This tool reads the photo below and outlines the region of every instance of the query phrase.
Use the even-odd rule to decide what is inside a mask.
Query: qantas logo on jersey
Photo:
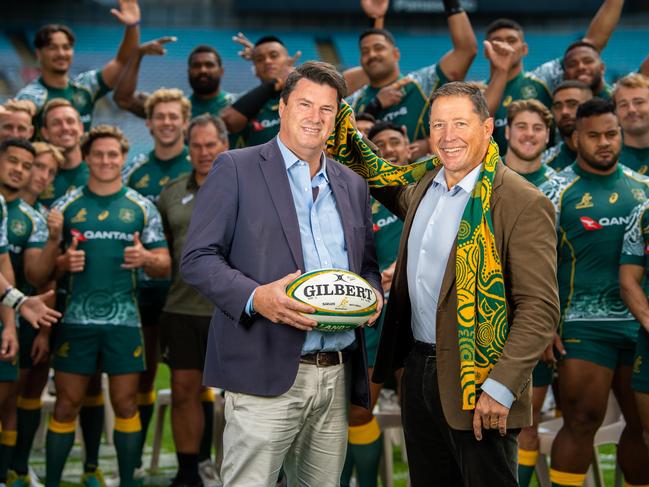
[[[255,119],[251,121],[252,129],[257,132],[272,128],[280,124],[279,118],[268,120],[262,120],[260,121]]]
[[[387,113],[381,118],[385,121],[392,121],[398,117],[402,116],[406,116],[408,114],[408,110],[406,106],[402,106],[397,110]]]
[[[603,217],[596,221],[590,217],[582,216],[580,220],[585,230],[589,231],[600,230],[605,227],[611,226],[622,225],[626,226],[631,220],[631,216],[621,217]]]
[[[397,221],[399,217],[393,216],[388,216],[390,217],[380,219],[375,223],[373,225],[373,231],[376,232],[380,230],[380,229]]]
[[[82,233],[76,230],[71,231],[73,237],[77,237],[79,241],[98,240],[114,240],[132,242],[133,240],[133,234],[129,234],[124,232],[116,231],[103,231],[99,230],[95,231],[91,230],[86,230],[82,232]]]

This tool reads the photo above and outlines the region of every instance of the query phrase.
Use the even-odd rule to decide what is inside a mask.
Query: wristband
[[[126,24],[126,28],[132,28],[140,25],[140,20],[137,21],[131,24]]]
[[[253,118],[262,108],[266,102],[278,94],[278,93],[275,89],[276,80],[272,80],[263,83],[249,91],[239,98],[236,102],[231,105],[233,109],[234,109],[249,119]]]
[[[365,107],[363,111],[363,113],[367,113],[375,117],[376,118],[378,118],[378,114],[382,111],[383,107],[380,101],[377,97],[374,97]]]
[[[453,16],[453,15],[464,12],[464,10],[461,6],[458,0],[443,0],[444,8],[447,17]]]
[[[23,304],[26,299],[25,295],[17,289],[11,286],[9,286],[4,292],[0,301],[1,304],[12,308],[16,310]]]

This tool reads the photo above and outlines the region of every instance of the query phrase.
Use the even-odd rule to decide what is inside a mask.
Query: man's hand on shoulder
[[[499,429],[501,436],[505,436],[507,428],[507,419],[509,412],[509,408],[505,407],[483,391],[479,398],[475,408],[473,423],[473,428],[475,437],[479,442],[482,438],[482,429]]]
[[[300,313],[311,313],[316,312],[312,307],[297,301],[289,297],[286,293],[286,286],[302,274],[299,270],[280,279],[264,285],[259,286],[254,293],[253,306],[255,312],[260,314],[275,323],[279,323],[289,325],[301,330],[308,331],[312,330],[317,324],[314,320],[305,317]]]

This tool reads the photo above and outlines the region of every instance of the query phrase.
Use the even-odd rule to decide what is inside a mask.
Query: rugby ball
[[[347,270],[335,269],[322,269],[309,272],[300,276],[287,286],[286,292],[289,297],[309,305],[315,309],[315,313],[304,315],[318,322],[316,329],[323,331],[337,332],[353,329],[366,322],[371,315],[375,313],[377,306],[377,300],[375,292],[371,285],[363,278]]]

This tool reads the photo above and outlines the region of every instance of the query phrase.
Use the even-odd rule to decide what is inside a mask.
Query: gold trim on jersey
[[[559,336],[562,336],[562,334],[565,317],[570,307],[574,292],[574,280],[576,272],[576,254],[572,245],[567,236],[567,234],[563,227],[559,227],[562,233],[560,249],[563,245],[565,243],[570,253],[571,265],[569,285],[569,291],[563,311],[560,318],[558,330]]]

